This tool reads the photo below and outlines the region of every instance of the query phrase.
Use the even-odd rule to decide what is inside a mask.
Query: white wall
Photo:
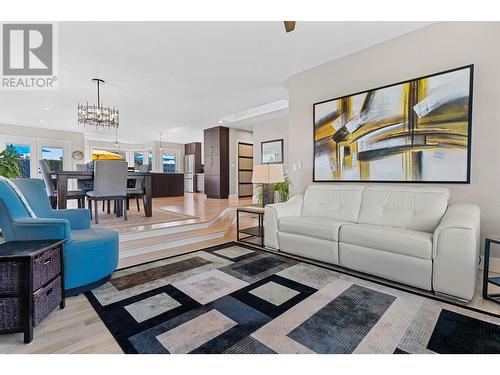
[[[15,143],[29,145],[31,149],[31,177],[34,178],[38,177],[38,161],[41,155],[39,155],[41,147],[63,147],[64,151],[63,162],[63,168],[68,169],[74,169],[75,164],[83,162],[73,160],[71,156],[72,152],[78,150],[84,152],[84,134],[80,132],[73,132],[57,130],[38,128],[24,126],[0,124],[0,151],[5,148],[6,143]]]
[[[288,147],[288,124],[289,120],[287,115],[282,116],[253,124],[254,159],[254,164],[261,164],[261,142],[283,139],[284,143],[283,147],[284,149],[284,167],[285,173],[288,173],[288,160],[289,156]]]
[[[498,109],[500,104],[500,49],[497,44],[500,39],[500,22],[440,22],[342,58],[294,75],[289,80],[289,115],[290,119],[289,134],[289,164],[302,161],[303,170],[290,172],[295,193],[301,193],[312,181],[313,149],[312,105],[316,102],[333,98],[469,64],[475,64],[474,78],[471,184],[460,185],[456,184],[442,185],[450,189],[452,201],[476,203],[482,208],[482,233],[500,233],[500,147],[500,113]],[[498,247],[493,256],[500,257]]]
[[[253,136],[252,132],[238,129],[230,128],[229,131],[229,194],[229,198],[238,198],[238,150],[237,146],[238,142],[253,143]]]

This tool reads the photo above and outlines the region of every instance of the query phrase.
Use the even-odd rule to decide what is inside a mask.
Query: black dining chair
[[[144,189],[144,184],[145,180],[143,176],[139,176],[135,179],[135,183],[133,188],[127,188],[127,209],[129,209],[129,198],[136,199],[137,209],[140,213],[140,208],[139,199],[142,199],[144,201],[145,194]],[[137,172],[147,172],[151,171],[151,164],[140,165]]]

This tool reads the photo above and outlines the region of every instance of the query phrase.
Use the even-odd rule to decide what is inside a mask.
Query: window
[[[176,173],[176,156],[171,154],[164,154],[163,157],[163,173]]]
[[[30,153],[30,146],[25,145],[13,144],[6,144],[6,148],[10,149],[16,152],[18,156],[17,160],[20,168],[22,172],[22,177],[26,178],[30,178],[30,160],[31,162]]]
[[[41,152],[42,159],[47,161],[50,171],[59,171],[63,170],[63,155],[64,153],[63,148],[55,147],[42,147]]]
[[[153,156],[151,151],[149,151],[148,154],[148,164],[150,164],[151,166],[152,162]]]
[[[134,167],[137,168],[143,165],[144,163],[144,153],[140,151],[136,151],[135,153],[134,151]]]
[[[109,150],[111,151],[100,149],[93,149],[92,152],[92,160],[126,160],[126,151],[118,150]]]

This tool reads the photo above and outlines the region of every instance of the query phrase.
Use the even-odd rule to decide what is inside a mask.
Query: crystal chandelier
[[[104,83],[103,80],[94,78],[92,81],[96,82],[97,88],[97,105],[89,105],[88,102],[85,104],[78,104],[78,123],[85,126],[93,126],[97,128],[118,128],[119,124],[119,111],[114,107],[104,107],[100,101],[100,85]]]

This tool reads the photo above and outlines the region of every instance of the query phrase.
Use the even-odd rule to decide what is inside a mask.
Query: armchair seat
[[[72,289],[87,285],[103,279],[110,275],[117,267],[119,255],[119,237],[116,231],[105,228],[91,228],[84,230],[76,230],[72,231],[72,240],[66,247],[64,251],[65,261],[65,278],[65,285],[66,289]]]

